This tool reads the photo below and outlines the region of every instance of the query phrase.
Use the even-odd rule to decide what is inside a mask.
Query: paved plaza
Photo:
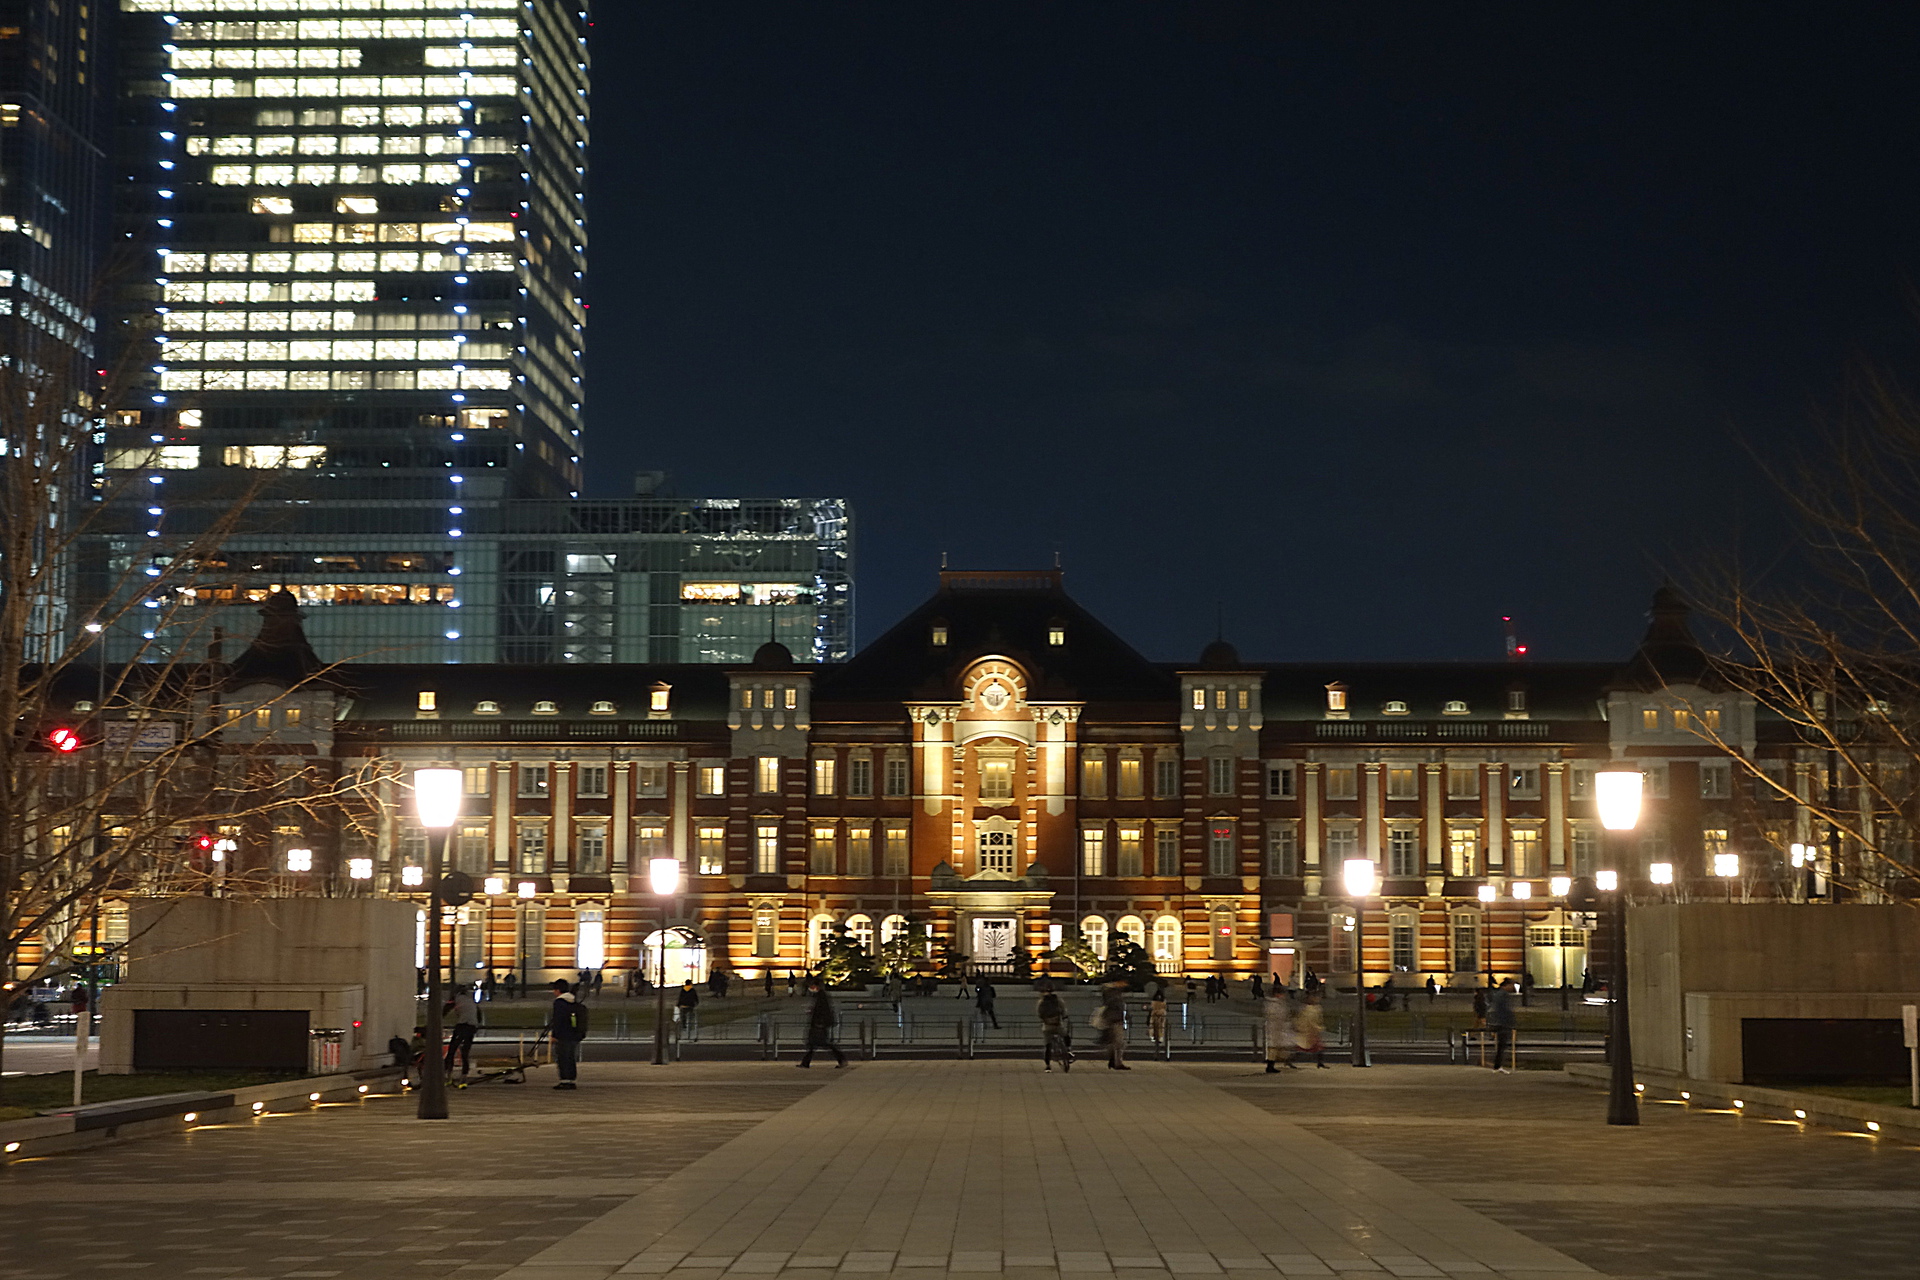
[[[1638,1130],[1602,1125],[1603,1096],[1545,1071],[1503,1076],[1467,1067],[1401,1066],[1262,1074],[1256,1064],[1142,1062],[1124,1075],[1085,1061],[1068,1077],[1026,1061],[884,1061],[801,1072],[788,1062],[589,1063],[578,1093],[555,1093],[544,1070],[527,1086],[485,1085],[453,1094],[454,1121],[418,1123],[410,1099],[381,1099],[18,1163],[0,1172],[13,1220],[0,1245],[0,1280],[152,1275],[237,1280],[293,1278],[580,1280],[639,1274],[674,1280],[989,1275],[1045,1280],[1374,1275],[1526,1277],[1838,1277],[1908,1275],[1920,1229],[1920,1147],[1656,1105]]]

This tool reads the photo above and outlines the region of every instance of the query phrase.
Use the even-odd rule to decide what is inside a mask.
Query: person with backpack
[[[1035,1010],[1043,1032],[1043,1062],[1046,1071],[1051,1072],[1053,1060],[1057,1052],[1063,1073],[1069,1072],[1073,1061],[1067,1009],[1051,983],[1045,983]]]
[[[588,1010],[576,997],[567,980],[556,980],[550,985],[555,994],[548,1025],[560,1080],[553,1088],[560,1090],[573,1090],[577,1088],[577,1064],[580,1044],[586,1038],[588,1026]]]

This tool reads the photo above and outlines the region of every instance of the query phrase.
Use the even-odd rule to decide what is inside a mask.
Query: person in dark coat
[[[1044,983],[1036,1009],[1043,1035],[1043,1061],[1046,1071],[1052,1072],[1052,1063],[1056,1053],[1060,1060],[1062,1072],[1069,1072],[1073,1059],[1067,1009],[1051,983]]]
[[[691,1036],[697,1030],[698,1010],[700,997],[693,981],[689,979],[684,982],[676,1000],[676,1010],[680,1023],[682,1037]]]
[[[976,1008],[981,1017],[989,1021],[996,1030],[999,1026],[995,1005],[997,994],[993,983],[984,975],[977,980],[976,989]]]
[[[561,1090],[577,1089],[577,1066],[580,1043],[587,1037],[588,1011],[577,999],[566,980],[556,980],[550,985],[555,994],[548,1026],[560,1079],[554,1087]]]
[[[818,977],[808,977],[807,988],[812,1000],[809,1015],[806,1044],[799,1068],[810,1068],[812,1058],[816,1050],[825,1050],[835,1055],[838,1069],[847,1066],[846,1056],[834,1042],[834,1031],[838,1023],[838,1015],[824,984]]]
[[[1494,1069],[1501,1073],[1511,1073],[1518,1017],[1513,1000],[1517,990],[1513,981],[1509,978],[1494,990],[1489,998],[1486,1025],[1495,1035]]]

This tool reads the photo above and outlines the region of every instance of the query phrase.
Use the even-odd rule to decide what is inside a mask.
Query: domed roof
[[[752,667],[761,670],[780,670],[791,669],[795,664],[792,654],[783,644],[770,640],[757,649],[752,660]]]
[[[1202,669],[1213,670],[1238,670],[1242,664],[1235,647],[1221,637],[1208,644],[1203,650],[1200,657],[1200,665]]]

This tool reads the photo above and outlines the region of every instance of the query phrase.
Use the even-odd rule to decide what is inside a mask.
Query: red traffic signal
[[[47,736],[48,745],[53,751],[61,753],[70,753],[80,749],[83,744],[79,734],[71,728],[59,727],[49,732]]]
[[[193,845],[196,851],[203,853],[211,852],[214,847],[215,841],[213,836],[205,832],[201,832],[196,834],[193,840]]]

